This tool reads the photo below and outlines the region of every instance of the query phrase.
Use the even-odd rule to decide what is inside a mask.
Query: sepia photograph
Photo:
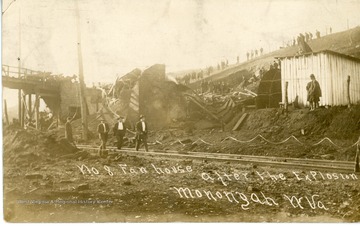
[[[360,0],[51,0],[2,0],[1,5],[2,123],[3,221],[10,223],[154,223],[231,223],[353,223],[360,221]]]

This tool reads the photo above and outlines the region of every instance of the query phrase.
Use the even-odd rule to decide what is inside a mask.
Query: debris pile
[[[151,128],[156,129],[167,127],[172,123],[185,118],[186,114],[186,102],[182,93],[188,89],[188,88],[182,85],[179,85],[174,82],[167,79],[165,73],[165,65],[160,64],[156,64],[143,71],[135,69],[127,74],[116,79],[115,83],[106,91],[105,102],[98,112],[98,116],[104,118],[109,124],[113,124],[118,116],[124,116],[131,129],[135,128],[135,124],[138,120],[140,115],[145,115]]]
[[[196,88],[193,90],[187,86],[171,81],[165,76],[165,65],[156,64],[143,71],[136,69],[121,77],[118,77],[112,86],[104,87],[104,100],[102,105],[97,113],[97,118],[102,117],[110,124],[114,124],[117,117],[121,115],[125,117],[130,129],[134,128],[140,114],[142,114],[146,116],[148,122],[152,129],[160,129],[183,126],[187,127],[189,126],[198,129],[222,128],[224,130],[238,130],[246,117],[245,110],[255,108],[258,97],[258,87],[268,87],[267,84],[261,86],[261,79],[263,76],[264,69],[252,72],[248,71],[233,71],[225,77],[217,78],[217,81],[202,81],[200,90]],[[266,97],[273,95],[274,88],[264,90]],[[273,73],[270,69],[271,81],[273,81]],[[270,87],[276,87],[276,91],[278,87],[270,83]],[[96,129],[96,125],[90,126],[89,127]],[[95,124],[97,123],[96,117],[94,118]],[[270,98],[272,103],[275,101]]]
[[[185,100],[182,94],[182,87],[171,81],[167,81],[165,75],[165,65],[161,65],[157,64],[145,70],[139,80],[139,113],[145,115],[150,125],[155,128],[162,128],[168,126],[174,120],[180,119],[185,117]]]
[[[24,130],[11,127],[5,127],[3,135],[4,155],[4,162],[10,164],[29,164],[35,162],[43,161],[44,159],[62,156],[76,153],[78,149],[70,144],[65,138],[60,137],[54,132],[50,132],[46,133],[35,130]]]

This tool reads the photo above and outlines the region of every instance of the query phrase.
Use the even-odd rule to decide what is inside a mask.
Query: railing
[[[49,72],[45,72],[37,71],[25,68],[20,68],[20,72],[18,67],[11,66],[7,65],[2,65],[2,76],[13,77],[19,77],[19,73],[20,75],[20,77],[26,78],[27,76],[31,76],[35,75],[41,78],[41,77],[46,78],[44,77],[48,76],[52,74]]]
[[[17,83],[21,83],[29,85],[30,84],[40,86],[44,89],[54,91],[58,89],[60,84],[59,82],[65,78],[61,75],[53,75],[49,72],[34,71],[34,70],[24,68],[20,68],[6,65],[2,65],[3,86],[8,88],[15,87],[19,87],[19,84],[14,86],[14,82]],[[19,76],[20,73],[20,78]]]

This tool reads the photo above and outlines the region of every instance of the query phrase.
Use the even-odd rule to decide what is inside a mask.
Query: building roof
[[[346,58],[350,60],[355,61],[360,63],[360,59],[349,55],[344,54],[330,50],[321,50],[321,51],[305,53],[305,54],[296,55],[280,56],[275,57],[276,59],[280,59],[281,60],[287,58],[296,58],[302,56],[306,56],[315,55],[321,53],[326,53],[336,55],[341,57]]]

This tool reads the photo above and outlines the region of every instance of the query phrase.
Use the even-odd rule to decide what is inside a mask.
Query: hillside
[[[324,50],[330,50],[355,57],[360,58],[360,26],[348,30],[327,35],[322,37],[318,39],[313,39],[307,42],[310,47],[314,52],[318,52]],[[216,71],[205,79],[213,80],[214,81],[225,77],[235,73],[243,70],[248,71],[254,73],[257,68],[265,67],[266,68],[274,61],[276,57],[295,55],[298,50],[298,45],[286,47],[255,58],[251,60],[239,64],[231,65],[225,69],[220,71]],[[195,88],[200,85],[200,81],[197,81],[189,85],[191,88]],[[172,76],[180,74],[177,73],[172,73]],[[195,69],[192,71],[197,71],[200,69]]]

